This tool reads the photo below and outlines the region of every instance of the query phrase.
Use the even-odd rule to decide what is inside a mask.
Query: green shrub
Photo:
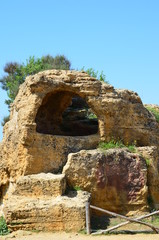
[[[5,235],[9,234],[10,231],[9,231],[5,220],[3,216],[1,217],[0,218],[0,235]]]
[[[86,72],[89,76],[93,77],[103,82],[110,83],[106,80],[106,76],[103,72],[102,70],[100,74],[99,72],[94,70],[93,68],[89,68],[86,70],[85,71],[84,66],[81,70]]]
[[[159,122],[159,110],[156,109],[152,107],[148,106],[146,106],[146,109],[152,113],[155,117],[157,122]]]
[[[71,64],[69,60],[63,55],[58,55],[54,57],[48,55],[40,58],[36,58],[33,56],[29,57],[29,59],[24,63],[20,64],[16,62],[10,62],[5,64],[4,71],[5,75],[1,77],[0,78],[0,83],[3,90],[7,91],[8,98],[5,102],[8,106],[10,109],[10,104],[13,102],[19,90],[19,86],[24,82],[27,76],[36,74],[37,73],[41,71],[53,69],[60,69],[69,70],[71,66]]]

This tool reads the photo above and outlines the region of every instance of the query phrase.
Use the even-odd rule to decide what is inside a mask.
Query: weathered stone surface
[[[4,136],[2,144],[2,162],[5,162],[5,168],[2,163],[1,171],[0,184],[10,181],[16,181],[21,175],[36,174],[42,172],[59,172],[66,163],[68,153],[76,152],[82,149],[90,149],[95,148],[100,140],[109,140],[113,137],[123,139],[124,142],[132,142],[135,140],[139,146],[152,145],[158,145],[159,133],[159,129],[158,124],[152,115],[143,105],[138,95],[132,91],[124,90],[118,90],[107,84],[99,81],[89,76],[85,72],[54,70],[48,70],[26,78],[25,83],[20,86],[19,92],[12,106],[11,110],[10,121],[4,126]],[[83,98],[98,118],[99,134],[83,136],[68,136],[69,132],[65,136],[55,135],[61,131],[62,118],[62,114],[71,102],[71,99],[77,96]],[[45,134],[38,132],[44,130]]]
[[[30,198],[15,196],[9,199],[7,203],[4,208],[4,212],[7,223],[12,230],[22,229],[25,230],[37,230],[58,231],[62,230],[67,231],[69,230],[78,231],[85,228],[85,204],[89,199],[90,195],[85,192],[80,191],[78,192],[73,192],[69,194],[71,195],[65,196],[61,196],[54,198],[42,199],[44,198]]]
[[[91,199],[92,204],[112,211],[126,213],[130,211],[140,211],[145,209],[147,205],[147,196],[148,192],[147,183],[147,170],[145,160],[139,155],[135,153],[131,153],[125,150],[121,149],[111,149],[104,152],[100,150],[83,150],[77,153],[69,154],[67,163],[63,171],[66,175],[67,182],[72,186],[79,186],[83,190],[90,192],[92,196]]]
[[[146,184],[148,184],[154,203],[158,205],[158,153],[151,158],[151,164],[148,168],[148,182],[147,178],[147,170],[144,159],[137,154],[133,154],[123,150],[110,150],[105,153],[98,151],[86,151],[90,149],[95,149],[101,140],[121,139],[125,144],[135,142],[140,146],[159,146],[159,125],[154,116],[143,105],[138,95],[132,91],[115,89],[111,86],[95,79],[84,72],[56,70],[49,70],[27,77],[26,81],[20,86],[19,92],[11,108],[10,121],[5,124],[3,141],[0,145],[0,211],[6,215],[8,223],[15,223],[15,228],[33,228],[51,230],[69,230],[81,229],[84,225],[84,205],[78,208],[76,203],[82,201],[83,197],[78,195],[77,198],[54,197],[65,192],[65,182],[64,177],[54,178],[52,174],[60,174],[65,166],[64,172],[67,176],[68,183],[73,186],[77,185],[92,193],[92,203],[99,206],[115,211],[125,212],[144,209],[147,205],[147,198],[148,192]],[[98,119],[90,118],[89,112],[96,115]],[[152,155],[145,150],[143,155]],[[78,224],[79,218],[81,213],[82,218]],[[18,226],[18,221],[24,223]]]
[[[66,184],[65,175],[63,174],[57,175],[49,173],[45,174],[46,173],[40,173],[42,174],[37,174],[33,175],[23,176],[19,178],[16,184],[15,189],[12,193],[13,195],[17,195],[25,197],[41,197],[39,196],[47,197],[54,196],[54,197],[63,195],[65,192],[66,188]]]
[[[147,173],[148,179],[147,183],[149,191],[149,199],[151,206],[152,208],[152,205],[155,209],[159,209],[159,150],[154,146],[150,147],[142,147],[138,148],[138,150],[146,160],[147,164]]]

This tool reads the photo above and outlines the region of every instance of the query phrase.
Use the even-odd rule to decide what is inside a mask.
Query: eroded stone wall
[[[67,157],[66,155],[71,152],[75,152],[82,149],[91,149],[97,146],[99,140],[109,140],[112,138],[121,139],[126,143],[136,141],[139,146],[150,145],[158,145],[159,131],[158,124],[152,115],[143,105],[140,98],[136,93],[126,90],[118,90],[107,84],[99,81],[89,76],[85,72],[51,70],[39,73],[33,76],[27,77],[25,83],[20,86],[19,92],[12,106],[10,120],[4,127],[4,136],[2,144],[2,152],[3,158],[2,162],[6,161],[5,166],[2,170],[2,183],[5,175],[9,173],[11,179],[17,179],[19,176],[33,173],[48,172],[57,172],[65,164]],[[45,112],[45,101],[50,97],[51,104],[47,106],[51,108],[52,116],[53,121],[59,123],[62,111],[70,104],[70,100],[73,95],[77,95],[83,98],[98,118],[98,123],[99,127],[98,134],[90,136],[75,137],[61,137],[54,134],[54,128],[50,134],[42,134],[37,131],[37,122],[39,109],[43,108]],[[64,99],[56,102],[61,97]]]
[[[19,92],[11,108],[10,121],[4,126],[4,135],[3,140],[0,146],[0,184],[6,192],[9,183],[15,184],[21,176],[33,174],[46,173],[61,173],[67,161],[68,154],[77,152],[83,150],[95,149],[98,145],[99,141],[108,141],[112,139],[121,139],[125,144],[129,144],[135,141],[138,146],[156,146],[158,149],[159,141],[159,125],[153,115],[144,107],[140,98],[135,92],[115,89],[111,86],[87,75],[85,72],[54,70],[49,70],[27,77],[25,82],[20,87]],[[71,121],[67,127],[66,121],[65,126],[67,131],[62,128],[64,112],[70,106],[72,99],[77,96],[82,99],[96,116],[98,122],[96,131],[92,132],[87,132],[84,125],[76,124]],[[138,172],[136,176],[143,179],[142,193],[140,196],[140,191],[136,194],[140,198],[141,195],[141,204],[144,208],[146,204],[147,188],[146,177],[143,172],[143,178],[140,175],[140,168],[134,168]],[[149,182],[151,194],[153,192],[153,198],[157,203],[158,199],[157,195],[158,193],[157,187],[153,188]],[[110,176],[107,183],[112,190],[121,186],[112,185],[116,178]],[[120,193],[114,204],[114,209],[122,209],[121,203]],[[127,207],[125,211],[129,210],[130,202],[134,201],[127,197],[124,200]],[[130,158],[125,156],[123,164],[131,169],[128,163]],[[136,187],[131,180],[131,178],[127,178],[128,182],[132,185],[132,189]],[[123,182],[121,188],[128,188],[127,183]],[[100,202],[106,201],[101,198],[101,192],[98,197]],[[111,194],[118,194],[115,189]],[[68,131],[71,125],[72,130]],[[73,130],[78,127],[78,131]],[[107,158],[105,163],[109,163]],[[109,173],[109,167],[106,172]],[[154,163],[155,168],[158,166]],[[132,159],[131,164],[134,164]],[[122,170],[120,169],[119,176]]]

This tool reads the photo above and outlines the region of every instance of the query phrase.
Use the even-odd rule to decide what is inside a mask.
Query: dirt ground
[[[0,237],[0,240],[7,240],[11,239],[22,240],[72,240],[70,239],[75,240],[159,240],[159,234],[137,234],[129,235],[131,234],[111,235],[106,235],[94,236],[86,235],[78,233],[63,233],[65,232],[59,233],[46,233],[42,232],[40,233],[20,232],[18,233],[13,233],[4,237]]]

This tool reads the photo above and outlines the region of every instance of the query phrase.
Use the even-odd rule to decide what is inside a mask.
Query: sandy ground
[[[0,240],[7,240],[11,239],[22,240],[72,240],[96,240],[159,240],[159,234],[140,234],[128,235],[124,234],[118,235],[113,235],[105,236],[107,235],[93,236],[76,233],[65,233],[61,232],[63,233],[27,233],[11,234],[4,237],[0,237]]]

